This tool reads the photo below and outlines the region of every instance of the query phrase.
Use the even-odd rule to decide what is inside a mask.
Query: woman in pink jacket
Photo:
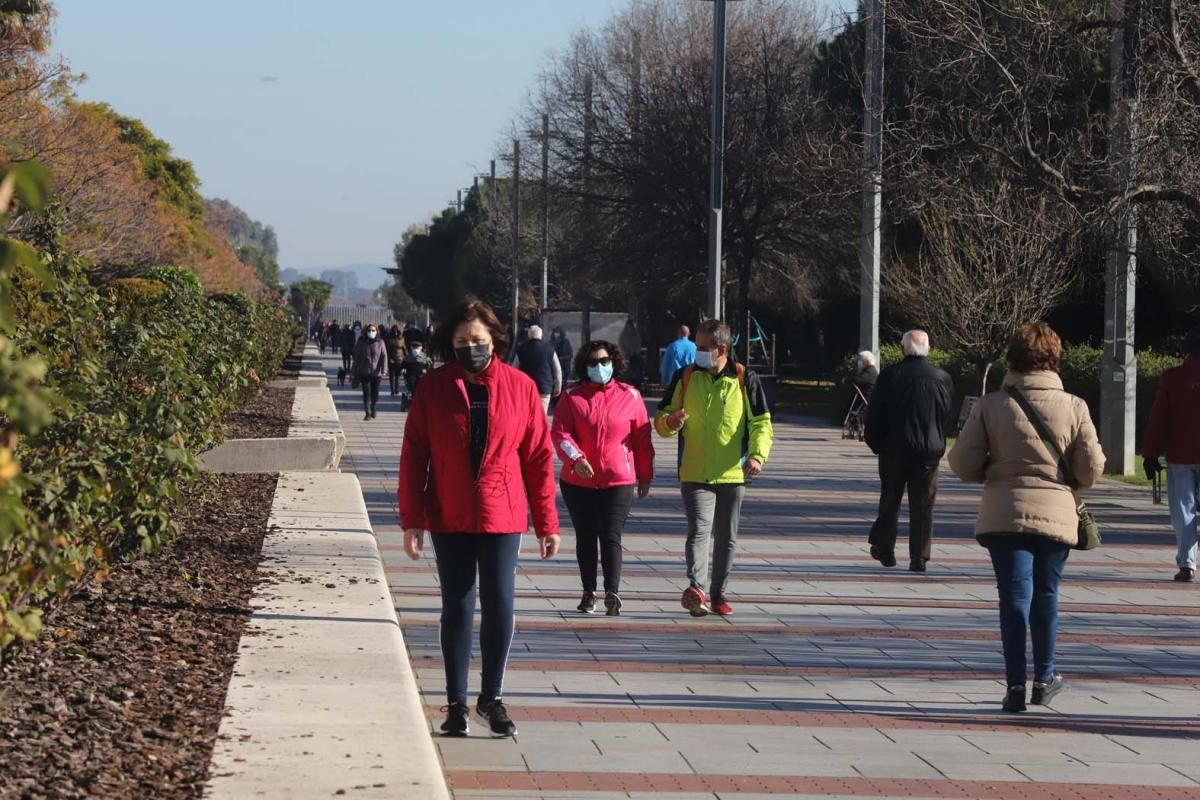
[[[619,590],[622,553],[621,537],[636,491],[639,498],[647,496],[653,476],[654,451],[651,441],[651,427],[643,398],[635,388],[616,379],[625,375],[626,362],[618,347],[608,341],[592,341],[580,350],[573,368],[580,384],[563,395],[555,409],[551,438],[563,464],[561,476],[562,492],[576,532],[577,559],[584,591],[578,610],[584,614],[594,611],[597,585],[597,550],[603,565],[606,610],[609,616],[619,615],[621,604]]]

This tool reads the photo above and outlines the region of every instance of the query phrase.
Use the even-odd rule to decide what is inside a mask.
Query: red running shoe
[[[706,616],[709,612],[706,595],[702,590],[694,586],[690,586],[682,593],[681,603],[683,607],[688,610],[692,617],[701,617]]]
[[[722,616],[729,616],[733,614],[733,608],[723,598],[712,601],[711,610],[715,613]]]

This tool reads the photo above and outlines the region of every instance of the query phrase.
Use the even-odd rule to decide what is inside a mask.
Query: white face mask
[[[704,350],[697,350],[695,357],[695,364],[698,368],[707,370],[712,368],[714,365],[714,357],[712,351]]]

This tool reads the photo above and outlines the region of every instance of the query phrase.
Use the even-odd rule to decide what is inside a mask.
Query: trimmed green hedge
[[[0,651],[14,639],[36,637],[44,604],[69,593],[79,580],[122,559],[158,549],[178,531],[170,510],[182,487],[198,475],[194,457],[223,438],[222,418],[257,392],[261,381],[277,372],[294,343],[294,322],[284,308],[260,304],[241,294],[205,296],[199,280],[189,270],[166,267],[151,269],[144,278],[120,280],[97,288],[89,285],[83,265],[50,238],[39,244],[52,279],[43,283],[30,272],[18,272],[12,281],[12,349],[45,365],[44,388],[51,421],[15,442],[13,455],[20,471],[6,487],[20,494],[20,507],[4,506],[0,518]]]

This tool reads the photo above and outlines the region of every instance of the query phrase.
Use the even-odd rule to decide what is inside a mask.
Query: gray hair
[[[732,335],[731,330],[728,325],[717,319],[710,319],[702,322],[698,327],[697,334],[704,334],[711,337],[715,345],[722,345],[731,346],[732,342]]]
[[[858,353],[858,359],[862,362],[863,367],[874,366],[876,365],[876,361],[874,353],[868,350],[865,350]]]
[[[906,332],[903,336],[901,342],[902,350],[906,356],[927,357],[930,351],[930,341],[928,333],[922,330],[916,329]]]
[[[528,329],[528,338],[530,339],[539,340],[543,338],[543,329],[537,325],[531,325]]]

